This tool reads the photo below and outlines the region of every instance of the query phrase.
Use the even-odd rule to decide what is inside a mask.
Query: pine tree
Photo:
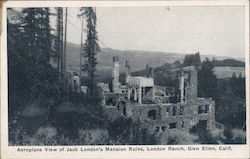
[[[23,105],[21,99],[25,99],[23,101],[27,99],[24,95],[26,94],[27,90],[25,87],[26,77],[25,79],[24,73],[25,69],[23,65],[23,60],[22,53],[23,49],[22,36],[21,31],[22,33],[21,21],[23,20],[21,16],[15,15],[19,13],[12,9],[8,9],[7,30],[7,39],[8,71],[8,105],[9,103],[8,111],[9,117],[13,117],[14,116],[14,112],[20,110],[19,105]]]
[[[59,78],[61,77],[62,67],[62,63],[63,47],[63,8],[59,7],[57,7],[56,10],[56,33],[55,46],[56,56],[58,60],[58,64]]]
[[[44,95],[49,94],[47,89],[50,89],[50,84],[54,79],[54,73],[49,63],[50,57],[52,52],[51,43],[51,38],[50,15],[50,8],[24,8],[22,11],[23,18],[22,25],[22,55],[22,61],[24,69],[23,76],[26,78],[25,81],[30,81],[24,84],[27,89],[28,93],[31,98],[36,98],[42,94]]]
[[[51,98],[51,97],[55,98],[58,93],[56,86],[56,71],[50,66],[49,61],[51,54],[51,39],[50,16],[50,8],[25,8],[20,11],[13,10],[11,14],[8,14],[7,31],[8,39],[8,75],[9,79],[8,83],[9,89],[8,89],[10,105],[9,106],[9,110],[19,110],[15,107],[25,106],[28,102],[32,102],[41,98],[46,99]]]
[[[83,54],[85,59],[86,57],[86,63],[84,67],[87,70],[88,74],[88,82],[87,84],[89,88],[90,93],[89,91],[90,96],[94,96],[94,90],[96,86],[96,73],[97,57],[97,53],[100,52],[100,48],[98,44],[98,38],[96,28],[96,13],[94,9],[95,8],[89,7],[85,8],[82,8],[80,9],[81,15],[86,17],[86,27],[87,37],[84,44],[82,48],[83,50]]]
[[[232,90],[232,91],[235,95],[236,96],[241,97],[239,98],[245,99],[245,77],[244,79],[241,73],[240,73],[238,78],[235,72],[233,72],[232,77],[230,79],[230,87]]]
[[[214,68],[213,62],[211,62],[207,57],[203,63],[202,61],[201,68],[198,73],[198,96],[203,97],[209,97],[216,98],[217,96],[218,79],[214,73],[215,66]]]
[[[183,66],[193,66],[197,67],[201,65],[201,61],[199,52],[198,52],[194,54],[189,54],[185,55],[184,62],[183,61]]]
[[[24,16],[23,29],[24,27],[24,39],[23,39],[26,46],[26,50],[25,51],[28,57],[31,58],[31,62],[34,62],[34,64],[44,63],[48,63],[51,51],[51,35],[50,30],[51,32],[49,16],[50,14],[49,8],[26,8],[21,12]]]

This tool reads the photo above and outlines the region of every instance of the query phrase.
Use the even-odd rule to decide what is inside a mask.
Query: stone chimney
[[[185,91],[184,93],[185,88],[183,87],[185,87],[184,80],[184,72],[182,68],[181,67],[180,72],[179,84],[180,94],[180,102],[183,103],[185,102],[185,93],[184,95]]]
[[[113,65],[114,63],[113,67],[112,82],[112,92],[117,93],[119,93],[119,56],[114,56],[113,59]]]
[[[127,85],[129,81],[129,79],[131,76],[131,71],[130,64],[128,60],[126,60],[125,69],[126,83]]]
[[[180,71],[179,83],[180,95],[180,102],[182,103],[187,102],[189,103],[195,101],[197,98],[197,90],[198,86],[197,79],[197,71],[195,67],[193,66],[186,66],[188,67],[181,68]]]
[[[154,68],[150,67],[149,68],[149,77],[154,78]]]

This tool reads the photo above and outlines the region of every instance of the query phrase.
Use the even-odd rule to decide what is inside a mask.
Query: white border
[[[25,159],[66,158],[72,158],[76,159],[81,158],[143,158],[211,158],[249,158],[249,87],[250,87],[249,82],[249,1],[245,0],[229,1],[213,1],[208,1],[83,1],[14,1],[9,1],[3,5],[3,32],[1,36],[1,106],[1,158],[6,159],[12,159],[16,158],[21,159]],[[67,152],[41,153],[26,153],[22,152],[16,153],[16,146],[8,146],[8,142],[7,107],[8,102],[7,97],[8,88],[7,85],[7,52],[6,35],[7,31],[6,22],[6,7],[59,7],[57,6],[66,7],[93,6],[100,7],[113,7],[117,6],[121,7],[136,6],[134,7],[147,6],[221,6],[221,5],[225,6],[226,5],[231,6],[236,5],[240,5],[245,6],[245,47],[246,52],[245,56],[246,68],[246,92],[247,101],[246,99],[247,113],[247,145],[224,145],[225,146],[231,146],[233,149],[233,151],[226,151],[222,152],[218,151],[214,152],[199,151],[193,152],[188,151],[182,152],[164,151],[158,152],[157,151],[151,152],[89,152],[77,152],[71,153]],[[34,146],[34,148],[42,148],[46,147],[61,148],[66,146]],[[173,147],[182,147],[187,148],[189,145],[176,145]],[[217,148],[222,145],[211,145]],[[198,145],[198,147],[207,146],[205,145]],[[114,146],[117,147],[129,147],[127,146]],[[82,147],[93,147],[91,146],[79,146]],[[168,147],[168,145],[164,146],[158,146],[161,147]],[[139,146],[142,147],[148,147],[146,146]],[[76,145],[71,147],[77,147]],[[97,146],[100,147],[105,147],[103,146]]]

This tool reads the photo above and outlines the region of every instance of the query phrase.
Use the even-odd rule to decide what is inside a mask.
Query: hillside
[[[119,56],[120,58],[120,69],[123,73],[125,64],[125,60],[129,60],[130,62],[131,67],[132,71],[136,71],[144,69],[146,65],[147,64],[152,67],[158,67],[162,66],[167,63],[172,63],[177,60],[181,62],[182,63],[184,59],[185,55],[186,54],[174,53],[157,52],[147,51],[143,51],[133,50],[135,51],[127,50],[125,51],[117,50],[109,48],[101,48],[101,52],[98,55],[98,63],[97,67],[99,76],[103,77],[104,76],[109,76],[111,75],[111,71],[113,66],[112,59],[113,56]],[[67,68],[74,71],[79,72],[80,58],[80,45],[68,42],[67,45]],[[231,76],[231,73],[227,67],[226,72],[223,71],[223,67],[220,67],[216,72],[217,74],[222,73],[221,77],[230,76]],[[210,60],[211,59],[215,56],[216,60],[221,60],[228,59],[228,57],[205,55],[201,55],[201,60],[204,60],[207,56]],[[244,72],[245,71],[239,68],[238,69],[234,69],[234,71],[239,71],[239,70]],[[243,59],[239,59],[237,60],[241,60]]]
[[[233,73],[236,73],[237,78],[238,77],[240,73],[241,73],[244,78],[245,74],[245,67],[215,67],[215,74],[217,77],[218,78],[228,78],[232,77]]]
[[[182,61],[185,55],[184,54],[168,53],[160,52],[138,51],[124,51],[116,50],[109,48],[101,48],[101,52],[98,55],[98,66],[97,66],[99,69],[108,70],[112,69],[113,66],[112,59],[113,56],[119,56],[120,58],[120,64],[122,72],[124,70],[125,60],[129,60],[131,65],[132,71],[139,70],[143,69],[144,68],[146,64],[148,64],[153,67],[158,67],[166,63],[170,63],[174,61],[178,60]],[[68,55],[67,58],[67,63],[69,68],[73,70],[79,70],[80,58],[79,51],[80,53],[80,46],[72,43],[68,43],[67,48]]]
[[[245,62],[233,59],[226,59],[222,60],[218,61],[220,60],[213,60],[215,66],[218,67],[224,67],[228,66],[235,67],[245,67]]]

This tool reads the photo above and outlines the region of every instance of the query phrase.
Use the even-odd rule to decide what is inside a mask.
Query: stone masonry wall
[[[148,127],[150,131],[155,132],[165,132],[178,130],[189,131],[192,127],[196,125],[200,122],[207,123],[207,130],[213,130],[215,127],[215,102],[210,98],[197,98],[197,86],[198,88],[197,79],[197,72],[196,68],[191,70],[187,71],[188,75],[188,84],[185,89],[185,102],[175,103],[163,103],[145,104],[141,104],[127,100],[126,95],[118,94],[108,94],[108,98],[115,98],[116,106],[104,107],[106,112],[112,120],[120,116],[130,117],[134,120],[139,120],[143,122]],[[151,89],[148,94],[143,97],[147,99],[147,95],[154,96],[154,89]]]
[[[152,132],[153,131],[157,131],[158,127],[159,127],[159,131],[165,131],[180,129],[186,131],[188,131],[194,126],[201,120],[207,120],[207,129],[210,130],[214,129],[215,125],[215,121],[214,108],[215,104],[213,100],[211,99],[197,99],[196,101],[188,103],[166,104],[153,104],[137,105],[133,107],[132,111],[134,119],[141,120],[151,124],[150,128]],[[206,107],[204,106],[208,105],[209,109],[206,113],[203,113],[199,114],[198,112],[199,106],[201,106]],[[150,110],[155,110],[156,119],[154,120],[150,119],[148,116],[149,111],[152,111]],[[175,127],[170,127],[170,124]],[[163,130],[160,129],[164,126]]]

